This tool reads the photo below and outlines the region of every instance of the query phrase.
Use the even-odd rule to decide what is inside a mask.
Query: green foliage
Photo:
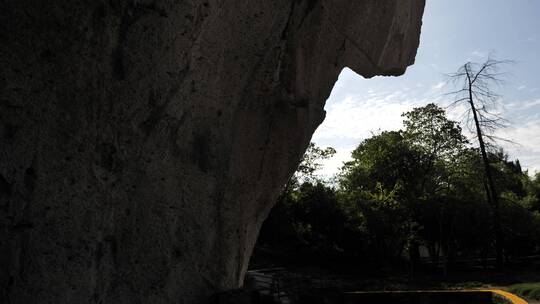
[[[523,283],[521,284],[517,284],[510,286],[508,290],[513,293],[526,298],[534,300],[540,300],[540,283]]]
[[[447,119],[445,112],[443,109],[432,103],[423,107],[415,108],[411,111],[403,114],[405,130],[404,135],[410,146],[421,151],[422,154],[428,157],[430,161],[441,160],[448,160],[461,152],[467,142],[466,138],[461,134],[461,128],[458,123]]]
[[[352,160],[344,164],[337,178],[337,185],[331,186],[317,178],[316,172],[321,166],[320,161],[331,157],[336,151],[331,148],[322,149],[311,143],[298,169],[262,228],[260,242],[291,248],[303,248],[321,257],[338,256],[358,257],[367,262],[375,261],[377,265],[407,258],[417,261],[419,245],[426,248],[432,261],[439,262],[442,256],[447,263],[459,258],[486,258],[494,254],[493,229],[494,225],[493,206],[489,204],[486,191],[487,183],[480,151],[469,146],[458,123],[448,119],[444,110],[433,103],[403,114],[404,130],[382,132],[362,141],[352,153]],[[501,202],[501,224],[505,241],[505,253],[508,259],[538,252],[540,247],[540,174],[532,179],[521,168],[519,161],[510,161],[503,150],[489,154],[490,164]]]
[[[295,177],[303,181],[308,181],[312,182],[316,180],[314,173],[321,168],[322,164],[319,161],[330,158],[336,153],[335,149],[331,147],[328,147],[324,149],[317,147],[314,143],[310,143],[299,165],[295,174]]]
[[[350,192],[375,189],[376,185],[380,184],[385,188],[393,188],[398,184],[402,184],[414,178],[416,167],[415,159],[417,158],[414,151],[408,146],[403,137],[402,132],[390,131],[392,132],[385,132],[367,139],[361,143],[352,153],[352,161],[345,163],[341,174],[340,185],[344,191],[350,191]]]

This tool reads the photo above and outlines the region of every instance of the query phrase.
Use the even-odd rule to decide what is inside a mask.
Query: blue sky
[[[350,152],[365,138],[384,130],[395,130],[402,127],[402,113],[431,102],[446,106],[452,100],[443,94],[452,89],[446,82],[446,74],[456,71],[458,67],[468,61],[483,62],[491,52],[493,58],[513,60],[513,64],[505,66],[505,83],[495,89],[502,95],[500,113],[511,122],[509,127],[499,132],[499,136],[513,140],[515,144],[500,142],[513,159],[519,159],[523,167],[533,173],[540,170],[540,0],[427,0],[423,21],[420,45],[414,66],[409,67],[405,75],[398,77],[377,77],[365,79],[346,68],[341,73],[325,106],[327,113],[326,119],[313,135],[313,141],[320,146],[331,146],[337,149],[337,156],[325,162],[321,175],[329,176],[337,172],[344,161],[350,159]],[[458,121],[459,109],[449,110],[449,117]]]

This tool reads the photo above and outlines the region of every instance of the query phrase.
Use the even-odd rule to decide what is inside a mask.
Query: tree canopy
[[[265,244],[279,250],[287,249],[317,258],[337,257],[351,259],[374,265],[406,260],[413,266],[423,258],[449,267],[458,259],[479,258],[488,266],[488,258],[495,255],[495,238],[491,232],[495,222],[493,207],[489,202],[483,162],[480,151],[469,143],[463,134],[459,123],[448,119],[445,110],[433,103],[403,113],[403,129],[376,134],[362,141],[351,154],[352,160],[345,163],[337,177],[337,183],[330,183],[315,174],[321,166],[321,161],[332,156],[336,150],[310,145],[296,174],[282,195],[262,228],[259,244]],[[533,177],[522,171],[519,161],[512,161],[503,150],[493,150],[487,154],[495,183],[501,198],[501,225],[505,240],[504,254],[507,259],[540,252],[540,173]]]

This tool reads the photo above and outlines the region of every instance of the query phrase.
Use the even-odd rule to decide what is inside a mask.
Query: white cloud
[[[540,105],[540,99],[536,99],[538,100],[534,100],[526,102],[523,104],[522,109],[528,109],[533,107],[538,106]]]
[[[472,51],[471,54],[472,56],[480,58],[484,58],[488,55],[486,54],[488,53],[477,50],[474,50],[476,51]]]
[[[441,89],[445,86],[445,82],[438,82],[438,83],[432,86],[432,89],[436,90],[440,90]]]
[[[521,85],[517,87],[517,90],[522,90],[526,88],[526,85]]]
[[[322,162],[323,167],[319,170],[318,175],[328,178],[334,175],[339,172],[339,169],[343,166],[344,162],[351,161],[351,154],[355,147],[351,147],[336,148],[336,153],[333,157]]]
[[[526,169],[530,169],[531,173],[535,171],[540,171],[540,119],[528,121],[518,126],[514,126],[500,130],[497,134],[498,136],[512,141],[512,143],[506,142],[500,142],[501,145],[509,152],[511,157],[520,159],[521,163]]]
[[[318,128],[313,139],[320,140],[338,138],[347,138],[359,140],[369,137],[371,133],[380,130],[392,130],[402,128],[402,119],[401,114],[411,109],[416,106],[420,106],[426,103],[426,100],[405,99],[406,94],[400,91],[385,95],[382,94],[369,96],[365,99],[361,99],[360,97],[348,96],[341,102],[330,105],[326,110],[327,112],[326,118],[322,125]]]
[[[329,104],[326,109],[327,113],[326,119],[313,135],[313,141],[320,146],[334,146],[337,152],[334,157],[324,162],[324,167],[320,172],[321,176],[329,177],[337,173],[342,166],[344,161],[350,160],[350,154],[359,142],[375,134],[388,130],[396,130],[402,128],[402,113],[409,111],[415,107],[422,106],[430,102],[436,102],[438,98],[415,98],[410,95],[415,93],[404,90],[398,90],[392,93],[381,93],[371,89],[363,96],[346,95],[343,100]],[[512,157],[520,159],[522,166],[531,172],[540,171],[540,118],[537,112],[523,111],[540,105],[540,98],[521,102],[516,102],[497,107],[494,111],[505,116],[512,113],[522,115],[516,118],[516,125],[499,131],[496,136],[509,139],[518,144],[499,142]],[[447,115],[452,120],[462,122],[466,111],[466,106],[461,104],[447,109]],[[463,125],[464,134],[470,138],[473,134]]]
[[[516,110],[524,110],[532,108],[540,105],[540,98],[538,99],[529,100],[517,102],[513,102],[506,105],[507,109]]]
[[[438,71],[439,69],[440,71],[440,69],[439,65],[435,64],[436,63],[433,63],[429,64],[430,67]]]
[[[345,161],[349,161],[352,150],[363,140],[382,131],[402,129],[403,113],[409,111],[415,107],[422,106],[436,98],[416,99],[409,95],[416,93],[411,89],[404,88],[391,93],[378,92],[373,89],[368,89],[364,95],[346,95],[343,100],[329,103],[326,108],[326,118],[316,131],[312,140],[321,147],[332,146],[336,149],[336,155],[328,160],[324,161],[324,166],[318,174],[329,177],[337,173]]]
[[[396,78],[376,78],[367,81],[348,69],[344,69],[340,75],[325,108],[327,114],[325,120],[316,131],[312,140],[321,147],[331,146],[337,149],[337,154],[332,158],[324,162],[324,168],[320,171],[321,175],[329,177],[338,172],[344,161],[350,160],[350,153],[362,140],[386,130],[397,130],[403,127],[401,114],[428,103],[433,102],[438,104],[447,110],[447,115],[451,120],[462,122],[467,109],[467,105],[461,104],[453,107],[445,108],[452,102],[452,97],[445,95],[444,82],[432,80],[424,81],[417,79],[406,82],[397,81]],[[515,124],[511,127],[500,131],[496,135],[504,138],[508,138],[521,145],[511,145],[501,142],[512,158],[519,158],[523,167],[531,171],[540,170],[540,97],[536,94],[523,101],[509,103],[504,100],[500,100],[501,104],[491,111],[502,115]],[[465,135],[472,138],[474,132],[470,132],[467,127],[462,125]],[[523,91],[531,91],[529,87]]]

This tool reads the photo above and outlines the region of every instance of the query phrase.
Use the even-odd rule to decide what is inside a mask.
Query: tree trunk
[[[467,69],[467,75],[469,82],[469,101],[476,129],[484,167],[484,172],[488,182],[488,186],[486,189],[486,195],[490,204],[493,208],[494,212],[494,232],[495,238],[496,260],[496,267],[499,271],[503,269],[503,238],[500,220],[500,212],[499,203],[489,161],[487,154],[479,120],[473,97],[473,91],[471,79]]]

